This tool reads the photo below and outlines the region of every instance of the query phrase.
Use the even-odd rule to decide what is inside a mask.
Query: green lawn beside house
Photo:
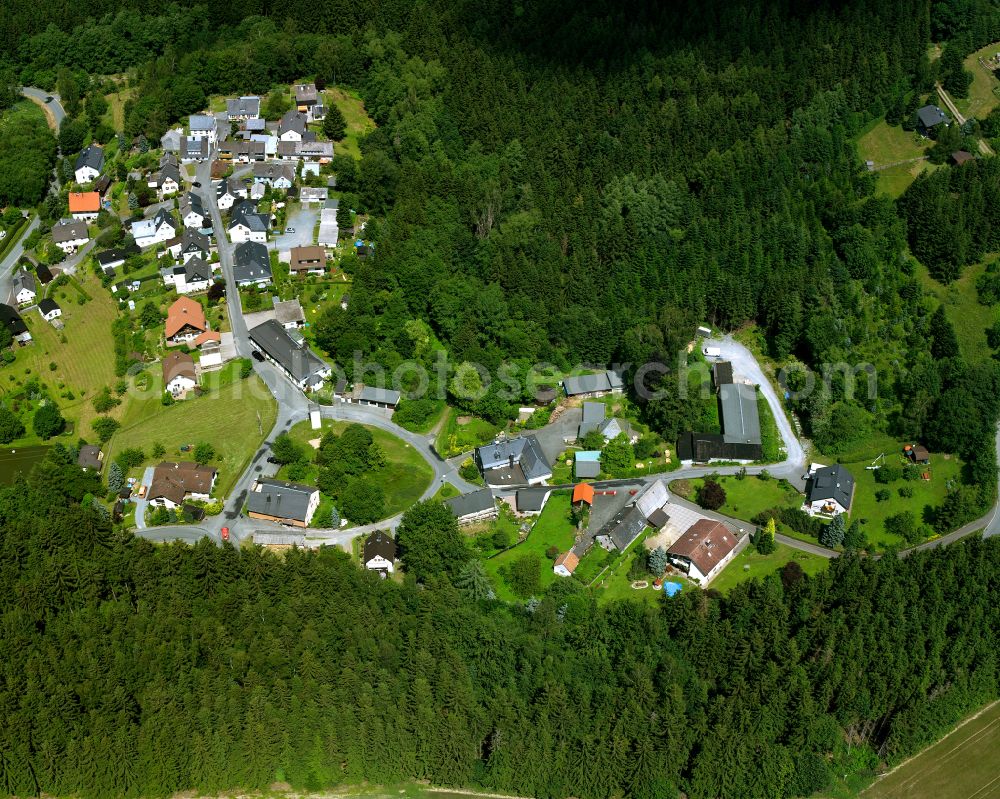
[[[726,593],[735,586],[754,578],[762,577],[776,572],[790,561],[798,562],[806,574],[814,575],[826,568],[829,561],[822,557],[798,550],[779,542],[774,552],[768,555],[762,555],[757,552],[752,543],[748,543],[742,552],[709,584],[709,588]]]

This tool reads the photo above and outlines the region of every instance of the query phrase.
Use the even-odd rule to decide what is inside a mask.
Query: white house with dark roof
[[[527,435],[509,439],[500,439],[491,444],[480,447],[475,451],[475,461],[488,485],[504,486],[535,485],[542,483],[552,477],[552,470],[536,436]]]
[[[192,192],[187,192],[179,203],[179,209],[183,225],[187,228],[201,229],[205,224],[205,220],[207,216],[201,196]]]
[[[287,190],[292,187],[295,177],[295,169],[293,165],[271,161],[273,162],[254,163],[253,168],[253,177],[255,182],[271,186],[276,189]]]
[[[92,182],[100,176],[104,163],[104,153],[102,148],[95,144],[91,144],[80,152],[75,162],[74,171],[76,182],[82,184]]]
[[[380,529],[371,533],[363,542],[362,563],[367,570],[378,572],[384,578],[394,572],[394,562],[397,550],[396,543],[389,533]]]
[[[214,145],[218,139],[217,124],[216,118],[212,115],[191,115],[189,118],[189,125],[190,137],[198,139],[206,139],[210,145]]]
[[[41,316],[45,321],[51,322],[61,316],[62,312],[60,306],[52,298],[45,298],[40,301],[38,305],[38,309]]]
[[[256,285],[261,287],[270,283],[272,279],[272,272],[269,253],[266,247],[258,242],[243,242],[234,249],[233,260],[233,276],[239,286],[247,286]]]
[[[839,464],[828,466],[813,465],[809,473],[806,481],[805,502],[801,508],[811,515],[834,516],[845,513],[849,513],[852,503],[855,490],[855,481],[853,476],[846,468]]]
[[[270,319],[249,331],[250,344],[267,359],[276,365],[290,381],[303,391],[317,390],[332,373],[331,367],[314,354],[302,338],[295,339],[276,320]]]
[[[447,499],[443,502],[455,516],[460,525],[468,525],[497,518],[499,513],[491,488],[483,488],[478,490]]]
[[[279,123],[278,130],[278,137],[280,142],[302,142],[305,133],[307,129],[307,118],[305,114],[293,109],[287,112],[282,118]]]
[[[177,193],[181,185],[181,177],[179,169],[176,163],[167,163],[162,165],[159,171],[150,175],[147,184],[150,188],[156,189],[162,197]]]
[[[236,243],[252,242],[263,243],[267,241],[270,219],[268,215],[258,213],[254,202],[247,200],[242,202],[233,209],[232,216],[227,228],[229,236],[231,242]]]
[[[212,142],[207,136],[199,137],[189,136],[184,139],[181,152],[181,159],[182,163],[196,163],[208,160],[210,153],[210,149]]]
[[[62,221],[52,227],[51,232],[54,243],[67,254],[71,254],[90,240],[86,223],[79,221]]]
[[[160,208],[153,217],[132,223],[131,232],[137,246],[143,249],[148,248],[167,241],[173,238],[177,232],[176,224],[166,209]]]
[[[239,200],[247,198],[247,188],[242,182],[234,178],[228,178],[220,181],[217,185],[216,190],[217,204],[220,210],[229,210]]]
[[[227,119],[230,121],[244,121],[252,119],[258,119],[260,115],[261,98],[258,96],[240,96],[242,97],[226,100],[227,108]]]
[[[13,274],[12,285],[12,291],[17,305],[22,306],[30,305],[35,302],[37,295],[37,289],[35,276],[26,270],[19,269]]]
[[[308,527],[320,503],[320,491],[312,486],[269,478],[261,477],[256,480],[247,496],[247,515],[252,518],[303,528]]]

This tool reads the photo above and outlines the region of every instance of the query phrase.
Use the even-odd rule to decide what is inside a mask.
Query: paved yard
[[[549,462],[554,463],[557,457],[567,446],[564,439],[576,437],[582,417],[582,411],[580,407],[574,407],[565,409],[557,420],[551,424],[534,431],[526,431],[526,434],[532,434],[536,436]]]
[[[280,252],[289,250],[293,247],[310,245],[314,243],[313,234],[314,229],[319,219],[319,209],[315,206],[305,208],[297,206],[288,210],[286,227],[294,228],[296,233],[286,233],[282,232],[270,243],[270,247]]]

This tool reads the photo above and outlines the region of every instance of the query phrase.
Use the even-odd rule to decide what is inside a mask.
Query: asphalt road
[[[41,89],[34,87],[21,87],[21,95],[41,101],[52,113],[56,126],[57,133],[66,115],[64,110],[61,104],[59,95],[55,92],[47,92]],[[51,96],[53,100],[45,104],[45,98]]]
[[[12,290],[12,274],[17,263],[24,252],[23,241],[39,225],[39,218],[35,216],[21,234],[20,238],[0,264],[0,301],[7,303],[11,300]]]

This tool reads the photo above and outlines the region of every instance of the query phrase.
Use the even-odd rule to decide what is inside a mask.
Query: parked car
[[[52,102],[54,98],[51,96],[46,96],[43,101],[47,104]]]
[[[266,459],[268,463],[273,464],[280,465],[280,461],[276,458],[274,456],[270,456]]]
[[[295,228],[291,227],[286,227],[285,232],[286,233],[290,234],[295,233]]]
[[[263,362],[265,359],[263,355],[260,351],[256,350],[252,350],[252,357],[259,362]]]
[[[192,182],[192,186],[196,188],[200,188],[202,186],[201,182],[197,181]]]

